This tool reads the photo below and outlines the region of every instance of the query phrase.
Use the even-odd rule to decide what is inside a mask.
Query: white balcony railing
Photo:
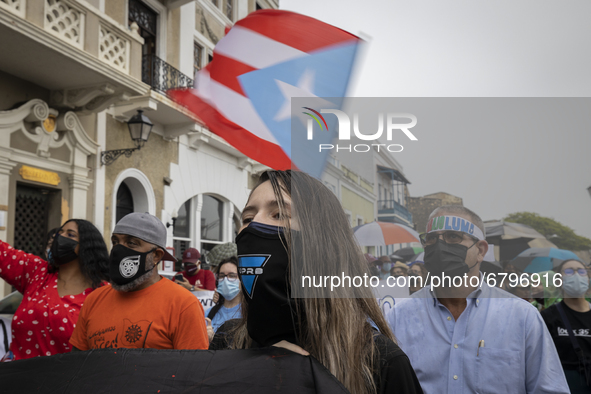
[[[85,13],[60,0],[45,0],[45,12],[44,27],[64,40],[83,50],[84,42]]]
[[[26,0],[0,0],[0,8],[3,8],[21,17],[25,17]]]
[[[99,33],[99,59],[128,74],[129,70],[129,66],[130,44],[129,40],[124,38],[113,30],[101,25]]]

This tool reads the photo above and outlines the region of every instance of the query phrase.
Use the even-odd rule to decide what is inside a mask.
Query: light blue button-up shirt
[[[509,393],[513,394],[528,393],[569,393],[568,386],[552,339],[537,309],[525,301],[485,283],[467,297],[467,306],[456,322],[448,309],[440,303],[427,286],[409,298],[400,300],[388,314],[387,319],[400,346],[409,358],[425,394],[444,393],[457,394],[480,393]]]

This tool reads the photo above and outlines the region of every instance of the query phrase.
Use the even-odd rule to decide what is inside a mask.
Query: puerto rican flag
[[[335,108],[342,104],[334,101],[345,96],[360,39],[352,34],[312,18],[296,13],[277,10],[261,10],[252,13],[235,24],[215,47],[213,60],[195,76],[195,88],[169,91],[172,98],[195,114],[211,131],[220,136],[245,155],[274,169],[283,170],[295,167],[318,176],[319,163],[298,162],[294,158],[306,155],[292,155],[291,123],[292,119],[291,97],[337,98],[322,108]],[[317,133],[323,142],[330,143],[337,131],[333,127],[327,134]]]

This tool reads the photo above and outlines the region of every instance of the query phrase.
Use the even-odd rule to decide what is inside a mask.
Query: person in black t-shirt
[[[591,369],[591,307],[584,297],[589,287],[589,277],[585,266],[579,260],[566,260],[557,271],[562,275],[562,291],[564,299],[559,304],[567,317],[576,339],[583,352],[587,371]],[[575,351],[565,324],[562,320],[557,303],[541,312],[543,318],[553,339],[564,370],[571,393],[591,393],[591,389],[586,384],[584,373],[581,369],[583,367]]]

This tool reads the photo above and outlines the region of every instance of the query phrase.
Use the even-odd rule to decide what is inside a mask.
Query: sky
[[[367,0],[280,0],[280,8],[305,14],[363,37],[367,41],[348,95],[355,97],[479,97],[514,98],[518,97],[549,98],[544,101],[494,101],[501,109],[513,105],[538,105],[539,116],[546,121],[533,121],[528,128],[504,127],[500,119],[494,119],[498,127],[466,127],[446,130],[444,135],[431,127],[419,132],[420,120],[416,130],[419,141],[395,155],[411,185],[409,190],[412,197],[443,191],[463,198],[464,205],[472,209],[485,220],[498,219],[516,211],[529,211],[553,218],[575,230],[578,234],[591,238],[591,198],[587,190],[591,183],[591,117],[586,110],[591,105],[591,54],[591,24],[587,21],[591,12],[591,2],[578,0],[566,2],[538,0],[480,2],[455,0],[391,1]],[[441,160],[433,160],[442,151],[451,153]],[[444,169],[453,168],[453,175]],[[579,98],[566,100],[550,98]]]

